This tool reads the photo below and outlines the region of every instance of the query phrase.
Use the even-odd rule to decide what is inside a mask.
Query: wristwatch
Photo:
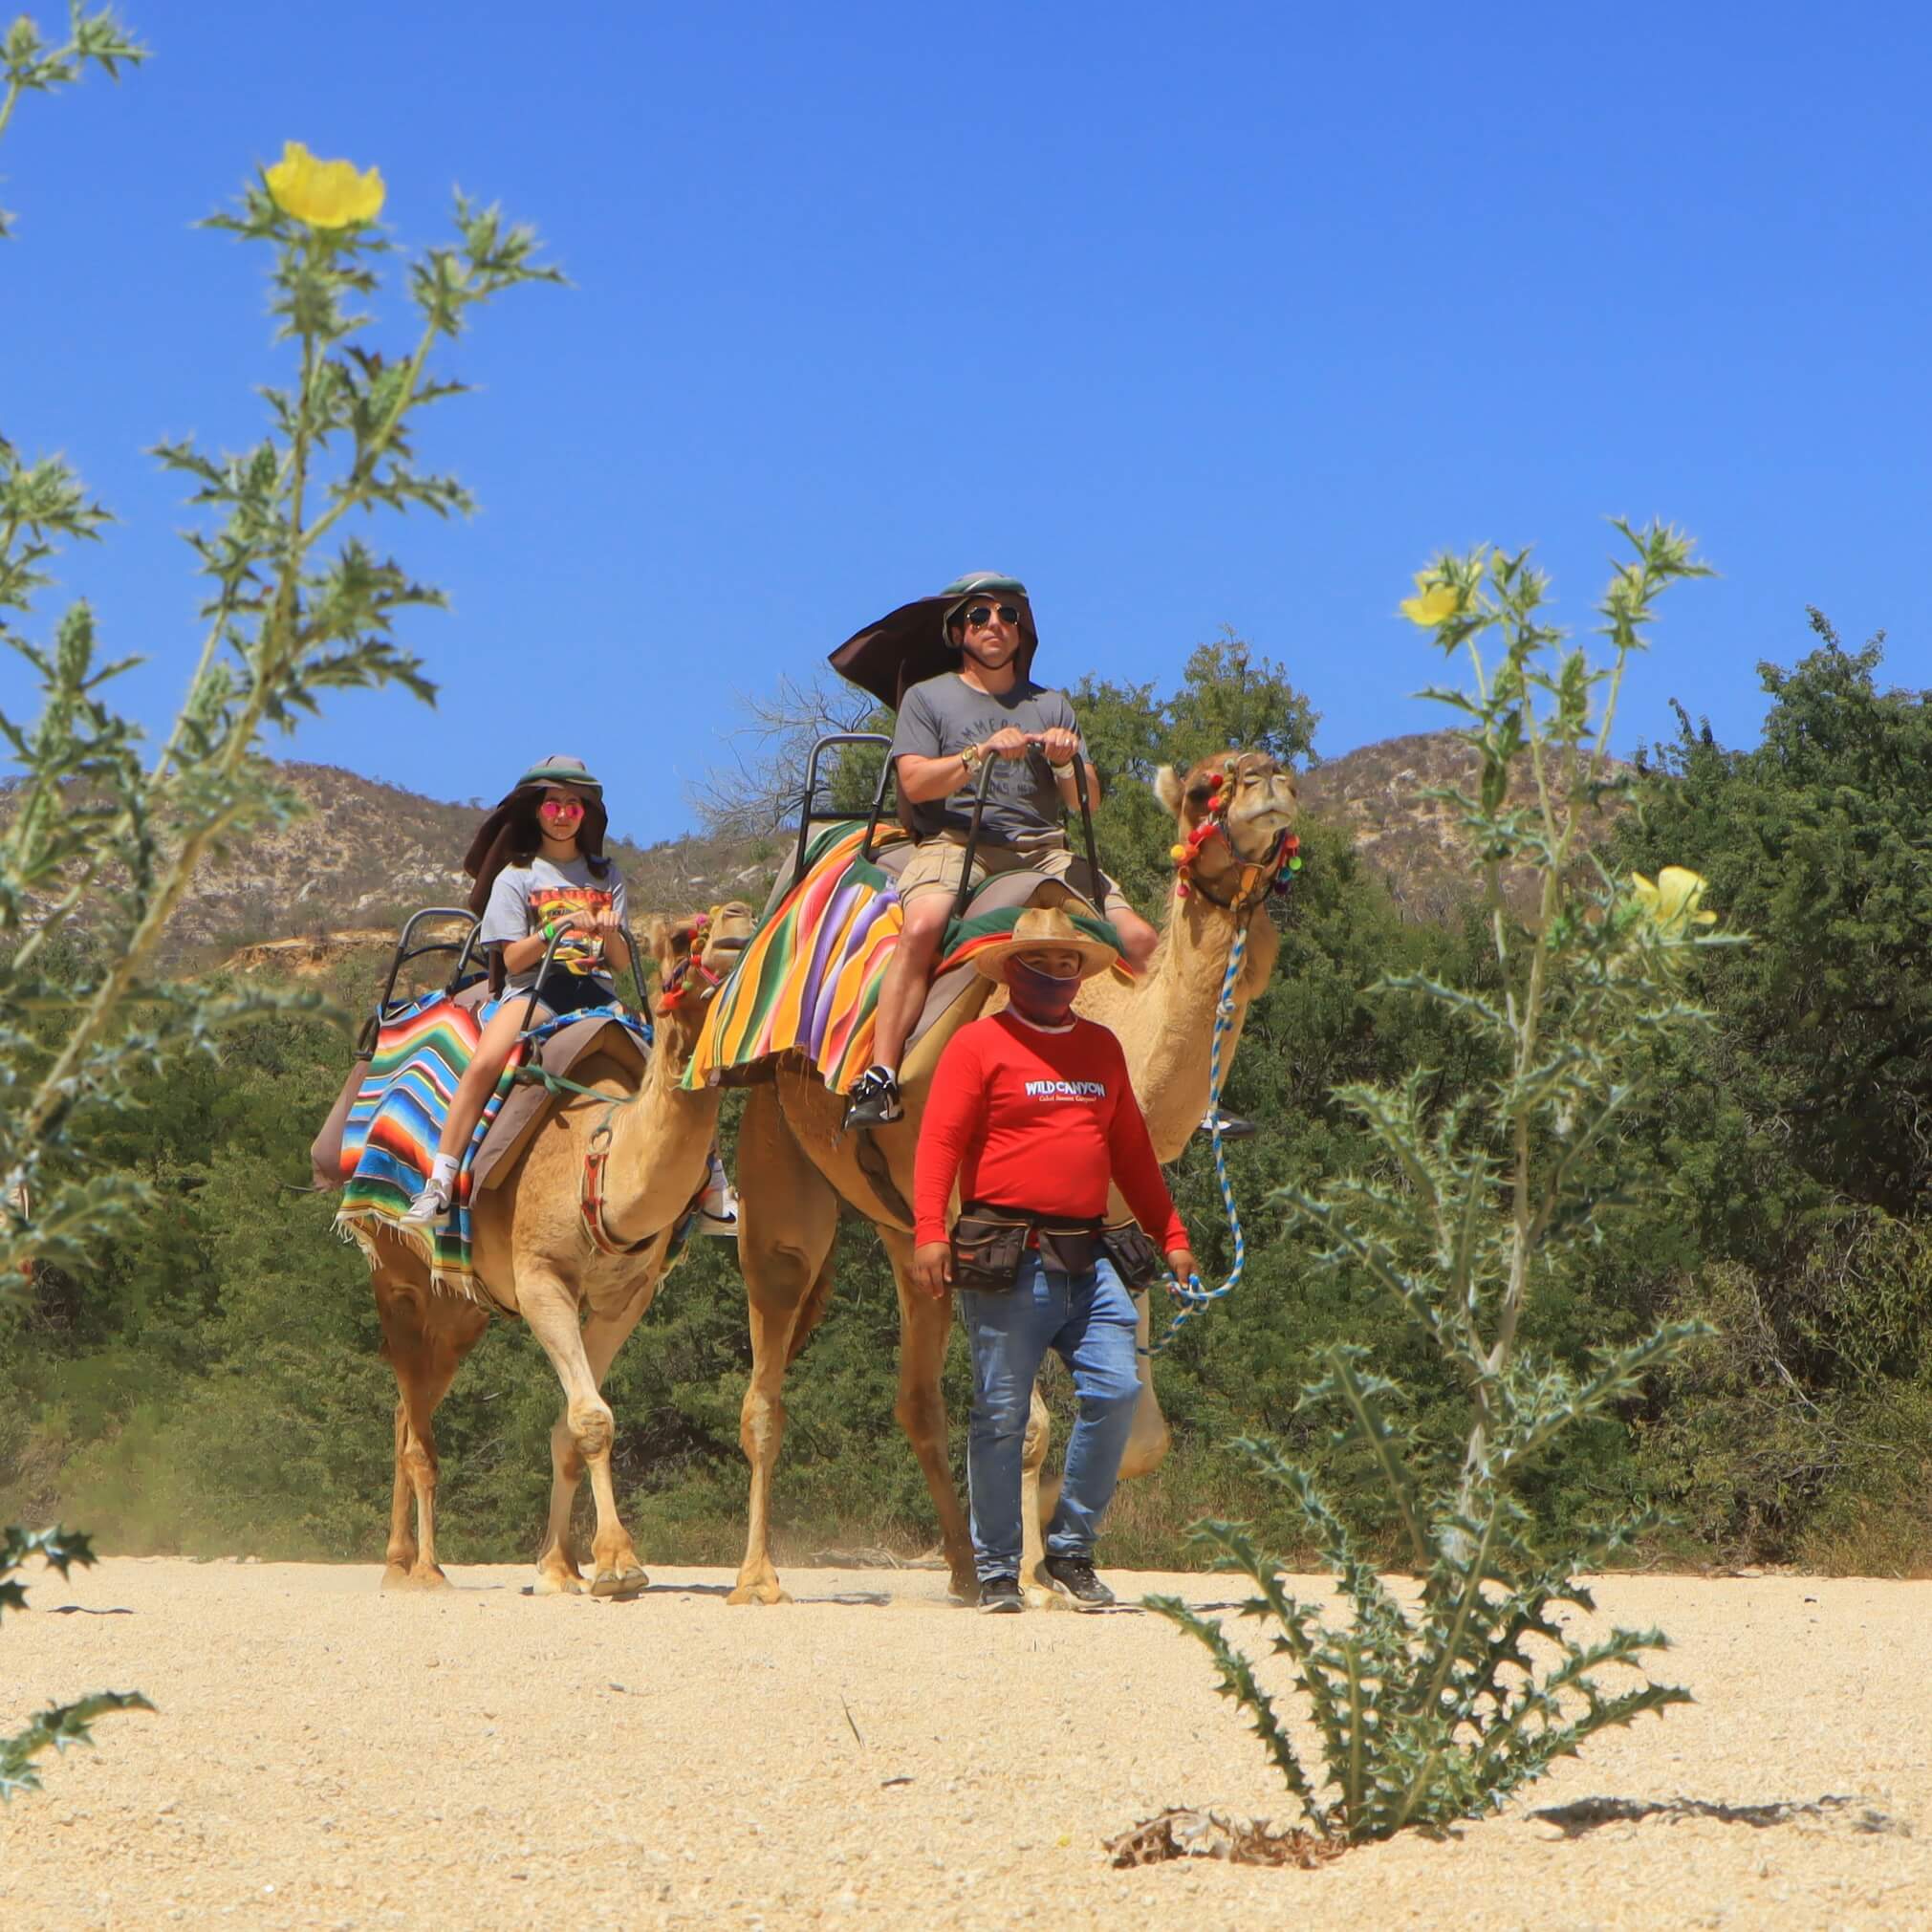
[[[968,775],[977,771],[985,756],[984,750],[977,743],[966,745],[958,754],[961,758]]]

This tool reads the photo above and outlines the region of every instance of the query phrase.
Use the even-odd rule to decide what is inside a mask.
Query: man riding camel
[[[875,1061],[852,1089],[843,1123],[849,1128],[884,1126],[903,1116],[898,1082],[901,1056],[924,1003],[932,966],[961,882],[981,766],[995,759],[973,858],[972,887],[993,874],[1015,870],[1042,872],[1113,923],[1134,973],[1145,968],[1159,937],[1106,874],[1095,879],[1070,847],[1060,814],[1079,809],[1075,759],[1083,766],[1090,807],[1099,805],[1099,782],[1066,693],[1035,684],[1029,673],[1038,640],[1025,586],[1010,576],[980,572],[956,579],[933,598],[919,599],[850,640],[831,660],[840,672],[897,705],[898,719],[890,749],[901,809],[919,846],[897,880],[904,923],[880,988],[875,1022]],[[957,659],[954,666],[907,684],[933,656]],[[1223,1133],[1251,1132],[1248,1123],[1224,1117]]]
[[[904,923],[880,989],[875,1024],[875,1063],[853,1087],[845,1125],[878,1127],[902,1115],[897,1078],[901,1055],[925,998],[930,970],[961,880],[981,765],[995,758],[973,864],[974,887],[993,872],[1035,869],[1063,883],[1115,923],[1133,969],[1143,968],[1159,939],[1109,877],[1093,879],[1070,848],[1058,813],[1078,808],[1075,760],[1084,762],[1089,800],[1098,805],[1099,785],[1065,693],[1041,686],[1026,675],[1036,640],[1025,587],[1013,578],[984,572],[958,579],[942,593],[941,633],[959,664],[902,692],[891,749],[899,796],[919,847],[897,881]]]

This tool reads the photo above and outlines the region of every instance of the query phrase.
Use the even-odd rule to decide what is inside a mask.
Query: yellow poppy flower
[[[277,206],[285,212],[315,229],[335,229],[373,221],[380,213],[386,191],[379,169],[358,170],[350,162],[316,160],[301,142],[287,141],[281,161],[266,171],[267,187]]]
[[[1661,869],[1655,883],[1642,875],[1633,875],[1633,888],[1658,930],[1667,937],[1683,938],[1690,926],[1714,924],[1717,913],[1701,909],[1700,902],[1707,882],[1703,877],[1684,867],[1667,866]]]
[[[1460,601],[1459,593],[1453,586],[1431,581],[1433,573],[1423,572],[1416,574],[1417,596],[1401,600],[1399,607],[1401,613],[1420,627],[1434,628],[1457,612]]]

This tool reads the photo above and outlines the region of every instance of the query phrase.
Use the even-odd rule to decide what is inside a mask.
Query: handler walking
[[[1183,1281],[1196,1270],[1185,1229],[1170,1199],[1115,1034],[1071,1011],[1080,983],[1115,964],[1116,949],[1083,932],[1058,908],[1022,912],[1011,940],[979,955],[978,970],[1009,987],[1009,1007],[962,1029],[940,1057],[922,1124],[915,1167],[915,1281],[936,1298],[955,1287],[971,1352],[974,1392],[968,1441],[969,1511],[983,1612],[1020,1611],[1022,1450],[1035,1377],[1049,1348],[1069,1365],[1079,1401],[1057,1508],[1046,1534],[1046,1573],[1082,1607],[1098,1608],[1115,1600],[1092,1564],[1101,1518],[1112,1498],[1140,1391],[1136,1308],[1128,1286],[1143,1287],[1159,1270],[1151,1233]],[[1104,1226],[1110,1183],[1117,1184],[1140,1226]],[[964,1204],[951,1242],[945,1223],[956,1182]]]

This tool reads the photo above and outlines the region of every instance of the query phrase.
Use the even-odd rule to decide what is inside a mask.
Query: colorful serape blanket
[[[552,1018],[520,1036],[465,1152],[451,1211],[440,1226],[429,1229],[401,1226],[400,1218],[426,1179],[452,1096],[484,1028],[502,1001],[466,1009],[442,991],[391,1010],[380,1029],[370,1066],[344,1122],[340,1157],[345,1184],[335,1226],[361,1248],[374,1266],[376,1228],[416,1248],[429,1264],[433,1287],[475,1297],[477,1287],[470,1255],[470,1167],[525,1060],[551,1034],[585,1019],[612,1019],[627,1027],[649,1048],[651,1028],[618,1003]]]
[[[834,1093],[848,1093],[870,1063],[879,990],[904,921],[892,876],[857,856],[866,833],[863,821],[847,821],[829,827],[809,846],[801,879],[755,934],[710,1007],[681,1083],[693,1089],[716,1082],[727,1072],[792,1050],[803,1053]],[[1008,908],[951,922],[943,942],[935,978],[1010,935],[1020,908]],[[1068,910],[1075,924],[1118,947],[1119,939],[1111,923]]]

